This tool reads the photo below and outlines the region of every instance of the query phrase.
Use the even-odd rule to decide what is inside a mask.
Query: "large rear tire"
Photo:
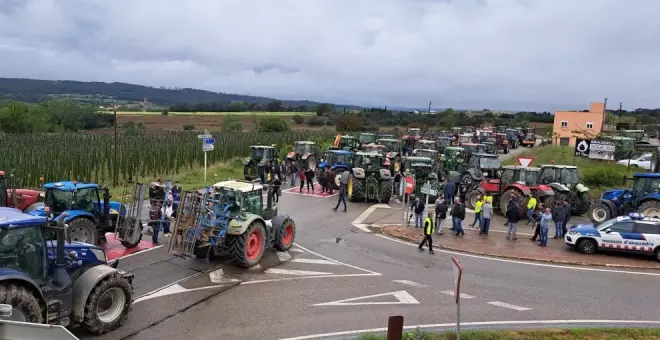
[[[230,259],[232,262],[245,268],[252,267],[259,263],[265,251],[266,237],[266,232],[265,227],[261,221],[253,221],[244,233],[240,235],[227,235],[227,241],[230,255]]]
[[[467,208],[472,210],[475,208],[477,199],[477,197],[482,193],[478,190],[471,190],[466,196],[465,203]]]
[[[356,179],[351,173],[347,187],[347,192],[348,200],[352,202],[356,202],[364,199],[364,182],[360,179]]]
[[[525,197],[522,193],[514,189],[510,189],[503,193],[500,199],[499,207],[501,212],[503,216],[506,216],[506,212],[508,207],[508,203],[511,198],[515,195],[518,199],[516,201],[519,207],[520,215],[523,217],[526,211],[526,206],[525,204],[527,199]]]
[[[592,203],[591,198],[589,194],[589,192],[585,192],[581,194],[578,194],[578,200],[573,208],[572,214],[575,216],[579,216],[584,214],[589,211],[590,208]]]
[[[275,245],[275,249],[279,251],[287,251],[293,246],[296,234],[296,229],[295,222],[291,218],[287,218],[284,222],[280,230],[279,231],[279,235],[276,235]]]
[[[637,212],[642,213],[644,216],[649,217],[660,218],[660,201],[651,200],[653,201],[648,201],[643,203],[638,209]]]
[[[120,327],[126,319],[131,308],[133,291],[131,284],[117,272],[111,274],[98,283],[87,298],[87,302],[85,306],[83,324],[84,328],[93,333],[98,335],[103,334],[116,329]]]
[[[138,246],[140,243],[143,235],[142,232],[142,224],[139,220],[138,223],[137,230],[133,230],[133,235],[120,235],[121,241],[122,246],[129,249]],[[136,219],[132,218],[126,218],[122,223],[134,223]],[[123,229],[123,233],[127,234],[128,230]]]
[[[393,193],[393,182],[390,180],[384,180],[380,182],[379,187],[379,203],[383,203],[387,204],[390,200]]]
[[[0,304],[4,304],[12,306],[12,316],[8,318],[1,318],[5,320],[34,323],[43,323],[44,319],[39,301],[29,290],[22,286],[14,284],[3,283],[0,287]]]
[[[593,202],[587,214],[592,223],[601,223],[608,220],[612,218],[612,212],[608,205],[600,201],[596,201],[598,202]]]
[[[317,164],[316,157],[312,155],[311,155],[306,159],[305,166],[306,168],[315,171],[317,167]]]
[[[341,168],[337,168],[335,171],[335,175],[333,179],[330,181],[330,185],[333,190],[338,190],[340,189],[341,181],[341,174],[346,171],[345,169]]]
[[[71,236],[71,240],[74,241],[95,245],[98,243],[98,232],[96,227],[92,221],[86,218],[76,218],[68,223],[69,228]]]

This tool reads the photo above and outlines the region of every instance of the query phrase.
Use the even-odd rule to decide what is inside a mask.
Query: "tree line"
[[[111,126],[114,124],[114,116],[98,112],[94,105],[81,104],[75,100],[53,99],[36,104],[6,100],[0,101],[0,131],[7,133],[38,133],[51,132],[88,130]]]

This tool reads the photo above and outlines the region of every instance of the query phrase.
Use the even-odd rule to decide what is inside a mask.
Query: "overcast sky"
[[[356,104],[423,107],[432,99],[434,107],[510,109],[515,110],[587,109],[590,102],[609,97],[608,107],[660,107],[660,0],[124,0],[0,0],[0,76],[30,78],[112,82],[117,81],[156,86],[191,87],[223,92]]]

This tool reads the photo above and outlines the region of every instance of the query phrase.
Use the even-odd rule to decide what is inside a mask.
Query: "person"
[[[432,237],[434,229],[433,220],[433,212],[429,211],[427,215],[427,217],[424,221],[424,229],[423,231],[424,237],[419,246],[419,250],[423,252],[423,247],[427,242],[429,247],[429,252],[430,254],[434,254],[433,248],[432,245]]]
[[[343,212],[346,212],[347,208],[346,201],[347,190],[347,186],[349,179],[349,171],[345,171],[341,173],[340,180],[340,190],[338,200],[336,206],[332,210],[337,211],[339,204],[343,202],[344,208]]]
[[[281,178],[281,182],[285,182],[286,184],[287,169],[286,165],[284,161],[281,161],[279,167],[280,174]]]
[[[290,166],[291,178],[291,187],[295,187],[296,183],[295,182],[297,176],[298,178],[298,173],[297,164],[294,162],[292,162]]]
[[[517,240],[517,225],[520,219],[520,209],[517,203],[514,198],[511,198],[507,207],[506,215],[508,228],[507,233],[507,237],[506,235],[507,240]]]
[[[321,187],[321,193],[325,193],[327,190],[327,179],[325,170],[323,167],[319,169],[319,173],[317,177],[318,182]]]
[[[562,238],[567,232],[567,226],[569,221],[571,217],[572,208],[570,204],[568,199],[566,198],[563,203],[563,207],[565,211],[565,217],[562,226]]]
[[[309,192],[311,186],[311,190],[313,194],[314,192],[314,185],[313,181],[314,177],[314,171],[310,168],[308,168],[305,172],[305,176],[307,187],[307,191]]]
[[[415,223],[415,227],[417,228],[422,227],[423,220],[422,222],[422,220],[425,207],[425,204],[417,197],[414,202]]]
[[[454,200],[455,202],[452,208],[452,213],[451,211],[452,216],[453,228],[456,233],[455,236],[464,236],[465,234],[462,227],[462,223],[465,218],[465,206],[460,202],[460,198],[456,197]]]
[[[540,215],[540,223],[539,221],[540,229],[540,242],[539,246],[543,247],[547,247],[548,233],[550,221],[552,220],[552,214],[550,208],[546,208],[544,212]]]
[[[282,182],[279,177],[280,176],[276,176],[274,181],[273,182],[272,197],[272,201],[275,202],[279,202],[280,190]]]
[[[445,197],[449,202],[453,202],[454,200],[454,194],[456,189],[455,184],[450,180],[448,176],[447,176],[445,185],[444,189],[444,193]]]
[[[401,173],[398,171],[396,171],[394,179],[394,192],[395,196],[399,196],[400,195],[399,190],[400,189]]]
[[[534,213],[536,209],[537,205],[537,200],[535,196],[531,192],[529,195],[528,193],[529,199],[527,205],[527,212],[526,210],[527,218],[528,220],[526,224],[529,225],[531,222],[533,226],[535,222]]]
[[[150,222],[149,220],[148,225],[152,227],[152,241],[154,244],[158,244],[158,240],[161,229],[163,230],[165,236],[169,236],[169,221],[163,220],[163,207],[162,203],[157,203],[150,209],[149,214]]]
[[[330,168],[331,167],[327,167],[326,170],[326,180],[327,190],[329,194],[329,195],[333,195],[334,192],[333,187],[335,174],[334,173]]]
[[[305,184],[305,179],[306,177],[304,169],[301,168],[298,172],[298,176],[300,181],[300,186],[299,190],[301,193],[303,189]]]
[[[474,210],[474,220],[471,226],[473,228],[477,228],[474,226],[478,223],[479,223],[479,227],[481,230],[481,216],[482,218],[481,211],[483,203],[483,199],[481,195],[478,195],[475,205]]]
[[[534,215],[534,219],[535,221],[533,227],[534,231],[534,235],[530,238],[530,240],[535,242],[537,238],[540,238],[540,222],[541,216],[545,211],[545,207],[543,203],[542,203],[537,206],[536,212],[535,210]]]
[[[449,207],[445,200],[443,195],[440,195],[436,201],[435,204],[436,227],[437,235],[443,235],[442,231]]]
[[[561,202],[556,202],[552,211],[552,218],[555,224],[555,234],[553,239],[558,239],[563,238],[563,225],[565,217],[565,209]]]
[[[481,220],[480,231],[479,235],[487,236],[488,234],[491,221],[493,215],[492,198],[485,198],[483,204],[481,208]]]

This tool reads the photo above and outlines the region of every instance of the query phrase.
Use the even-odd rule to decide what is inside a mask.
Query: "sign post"
[[[524,168],[525,168],[529,167],[534,160],[535,158],[532,156],[528,156],[524,157],[517,157],[516,162],[518,165]]]
[[[215,140],[211,134],[206,130],[205,129],[204,134],[197,135],[197,138],[202,140],[202,150],[204,153],[204,182],[206,182],[207,178],[207,153],[210,151],[214,150],[214,144]]]
[[[438,194],[437,190],[433,189],[431,186],[429,181],[427,181],[420,190],[420,192],[426,196],[425,201],[425,212],[427,212],[429,202],[428,201],[429,195],[433,196],[437,196]]]
[[[456,339],[460,340],[460,288],[463,270],[462,266],[458,260],[452,255],[453,270],[454,284],[454,290],[455,300],[457,308],[456,335]]]
[[[409,199],[410,195],[414,192],[415,186],[415,179],[411,176],[404,176],[405,189],[403,192],[404,198],[403,203],[403,221],[402,225],[408,226],[408,221],[409,223],[408,217],[410,205]]]

